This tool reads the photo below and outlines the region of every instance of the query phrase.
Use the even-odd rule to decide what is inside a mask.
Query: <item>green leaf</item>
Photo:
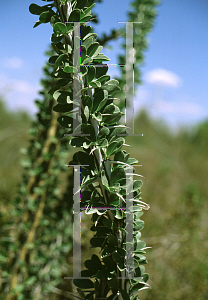
[[[135,191],[141,188],[142,184],[142,181],[140,180],[135,180],[133,186],[133,190]]]
[[[105,82],[104,83],[110,79],[110,75],[103,75],[97,79],[97,81],[101,82]]]
[[[146,283],[149,279],[149,274],[148,273],[144,273],[142,276],[144,282]]]
[[[85,17],[81,19],[81,22],[87,22],[91,20],[92,16],[93,15],[89,15],[85,16]]]
[[[67,128],[71,128],[69,127],[73,128],[73,118],[68,116],[61,116],[57,118],[57,120],[62,127]]]
[[[92,98],[89,96],[87,95],[82,98],[82,103],[85,108],[87,106],[88,107],[90,112],[91,112],[92,108]]]
[[[92,44],[92,46],[91,44],[87,50],[87,55],[88,55],[93,58],[97,56],[99,54],[103,47],[98,44],[100,43],[96,42]]]
[[[144,225],[144,221],[140,220],[138,220],[134,222],[134,230],[137,230],[135,231],[143,229]]]
[[[146,284],[141,282],[136,284],[130,289],[131,293],[138,291],[144,287],[145,285]]]
[[[60,41],[60,43],[55,43],[57,44],[51,43],[51,44],[55,52],[60,55],[61,54],[66,51],[64,50],[63,45]]]
[[[134,164],[138,163],[138,160],[134,158],[130,158],[127,160],[127,164],[131,165]]]
[[[55,44],[58,43],[60,43],[63,37],[63,35],[61,35],[57,36],[56,33],[53,33],[51,36],[51,42]]]
[[[72,11],[69,17],[68,22],[79,22],[80,21],[80,17],[81,13],[80,9],[76,9],[72,10]]]
[[[114,235],[109,235],[108,240],[109,245],[113,247],[117,247],[118,244],[117,239]]]
[[[94,128],[91,124],[82,124],[82,130],[84,134],[90,134],[90,137],[92,141],[96,141],[95,129]]]
[[[139,206],[135,206],[134,204],[133,209],[132,213],[133,211],[133,213],[137,212],[141,212],[142,210],[143,209]]]
[[[81,45],[81,64],[82,64],[86,57],[86,47],[83,45]],[[92,67],[88,67],[88,71],[89,69],[90,68]]]
[[[48,61],[50,64],[54,65],[59,56],[57,55],[53,55],[55,56],[51,56]]]
[[[63,33],[63,34],[67,32],[67,28],[65,24],[61,22],[57,22],[57,24],[56,22],[53,28],[54,32],[57,33]]]
[[[85,214],[90,215],[91,214],[95,214],[96,213],[97,215],[98,211],[96,208],[88,208],[86,209],[85,210]],[[90,181],[90,183],[91,183],[91,182]]]
[[[29,7],[29,9],[30,13],[35,15],[39,15],[43,12],[48,10],[48,8],[46,7],[42,7],[36,4],[32,3]]]
[[[136,241],[136,243],[134,245],[134,250],[137,251],[142,249],[146,247],[146,246],[145,242],[141,241]]]
[[[110,179],[110,185],[113,186],[118,182],[124,179],[126,179],[126,173],[123,167],[120,167],[116,168],[116,169],[112,171]]]
[[[115,278],[110,279],[112,280],[107,281],[108,286],[113,289],[118,289],[118,282],[117,278],[113,277]]]
[[[113,221],[106,218],[104,218],[103,223],[107,228],[114,230],[118,229],[117,224]]]
[[[56,23],[60,21],[60,20],[57,14],[55,14],[51,17],[50,22],[51,26],[53,27],[55,24]]]
[[[84,76],[87,74],[88,70],[89,69],[85,66],[81,66],[80,64],[80,70],[81,74],[79,75]]]
[[[93,103],[93,107],[92,112],[94,112],[98,110],[98,109],[100,110],[105,104],[107,100],[108,96],[108,92],[104,90],[99,90],[94,96]]]
[[[110,274],[107,270],[103,269],[101,270],[99,270],[96,275],[97,278],[99,279],[103,279],[108,278]]]
[[[100,53],[96,56],[93,56],[93,61],[98,62],[98,63],[104,61],[110,61],[110,59],[102,53]]]
[[[139,219],[143,214],[143,211],[137,211],[139,212],[135,212],[134,217],[135,219]]]
[[[93,205],[97,203],[100,199],[101,196],[97,189],[93,190],[93,191],[91,195],[91,199],[90,197],[92,204],[93,202]]]
[[[77,71],[78,70],[74,67],[72,66],[68,66],[68,65],[64,67],[63,70],[64,72],[69,73],[76,73]]]
[[[53,95],[54,99],[58,102],[62,104],[66,104],[70,102],[72,102],[73,98],[73,94],[71,92],[63,91],[56,91]]]
[[[97,34],[92,32],[90,32],[83,37],[83,41],[88,38],[91,37],[93,37],[95,39],[97,36]]]
[[[127,154],[125,150],[124,150],[117,152],[114,157],[114,161],[120,161],[126,163],[128,159],[129,154]]]
[[[108,73],[108,66],[104,65],[103,66],[99,66],[99,68],[97,65],[96,70],[96,78],[98,78],[98,79],[103,76],[106,75],[107,71]]]
[[[88,57],[86,57],[82,63],[84,65],[88,65],[93,61],[92,58]]]
[[[124,263],[118,263],[117,266],[120,271],[124,271],[125,269],[125,267]]]
[[[122,112],[117,112],[119,113],[115,113],[109,116],[103,116],[103,118],[104,124],[109,125],[113,125],[117,123],[120,119],[123,114]]]
[[[58,70],[52,73],[51,76],[55,78],[66,78],[71,79],[71,74],[69,73],[63,72],[63,70],[62,69],[58,69]]]
[[[116,210],[115,218],[118,219],[123,219],[124,215],[123,211],[119,209]]]
[[[107,127],[103,127],[103,129],[102,127],[98,134],[97,139],[97,141],[101,140],[106,137],[109,133],[110,131]]]
[[[103,112],[103,114],[113,114],[115,111],[117,107],[117,106],[113,104],[110,104],[106,106]]]
[[[111,142],[107,148],[106,153],[107,157],[109,157],[119,151],[120,151],[120,150],[125,142],[124,138],[119,138],[115,141],[112,142],[112,144]]]
[[[108,257],[108,256],[112,255],[112,252],[113,254],[116,250],[116,248],[109,245],[107,245],[102,252],[101,257],[102,258]]]
[[[145,267],[142,265],[138,265],[140,266],[136,268],[134,272],[134,276],[136,277],[140,277],[144,274],[145,270]]]
[[[68,56],[66,54],[62,54],[60,55],[59,55],[55,62],[55,66],[58,67],[63,63],[61,62],[66,62],[68,60]]]
[[[94,42],[94,37],[90,36],[92,37],[87,38],[83,43],[83,47],[84,45],[87,50],[88,50],[88,49]],[[93,61],[93,60],[90,56],[91,61]]]
[[[128,133],[126,133],[126,128],[124,127],[117,127],[112,130],[110,135],[109,136],[109,140],[112,139],[112,140],[116,138],[118,135],[122,134],[126,134],[128,137]]]
[[[46,23],[50,22],[52,16],[55,14],[53,10],[47,10],[49,11],[45,11],[40,14],[39,21],[42,23]]]
[[[102,247],[103,243],[105,239],[103,238],[101,238],[93,237],[90,241],[91,246],[94,247]]]
[[[140,233],[139,231],[135,233],[135,238],[136,240],[140,240],[141,236],[141,231]]]
[[[91,83],[90,81],[90,86],[93,86],[91,87],[97,88],[101,87],[101,83],[98,81],[92,81]]]
[[[90,277],[96,274],[92,271],[90,270],[82,270],[81,273],[81,277]]]
[[[90,66],[89,68],[88,66],[88,72],[86,76],[86,79],[88,84],[94,79],[95,75],[95,67],[94,66]]]
[[[76,152],[73,156],[73,160],[74,162],[82,165],[87,164],[89,164],[93,169],[94,167],[94,160],[92,156],[93,155],[90,155],[84,151],[80,151]]]
[[[80,288],[86,289],[87,288],[94,288],[94,286],[93,282],[89,279],[74,279],[73,282],[74,285]]]
[[[93,254],[90,260],[86,260],[84,264],[86,268],[94,272],[95,273],[99,270],[103,268],[103,267],[99,258],[97,255]]]
[[[71,141],[71,146],[74,147],[82,147],[84,142],[89,142],[90,143],[90,141],[89,141],[84,137],[74,137]]]
[[[79,2],[77,2],[76,7],[77,8],[82,9],[86,6],[87,2],[87,0],[79,0]]]
[[[120,292],[123,298],[123,300],[130,300],[130,296],[129,295],[125,290],[121,289],[119,289]]]
[[[36,21],[35,25],[32,27],[35,28],[40,25],[41,25],[41,23],[38,19],[38,21]]]
[[[74,108],[73,105],[73,104],[58,104],[53,107],[53,111],[58,112],[68,112],[72,111],[75,107],[76,109],[76,105]]]
[[[91,31],[92,33],[92,27],[90,26],[88,26],[84,24],[83,25],[81,28],[81,40],[84,40],[87,34],[88,35]]]
[[[107,178],[104,169],[101,173],[101,179],[102,183],[105,188],[105,189],[109,191],[109,186]]]
[[[134,255],[136,260],[140,263],[144,263],[146,259],[146,258],[142,253],[141,255],[142,249],[141,251],[137,251],[139,252],[135,251],[135,255]]]
[[[101,87],[104,89],[110,92],[115,91],[113,90],[118,90],[120,89],[119,84],[119,82],[117,80],[113,79],[112,79],[108,81]]]
[[[85,10],[81,13],[80,18],[82,19],[90,12],[93,7],[94,7],[95,3],[94,3]]]
[[[125,249],[121,248],[118,248],[117,250],[118,254],[122,257],[125,257]]]
[[[101,139],[99,139],[96,143],[97,147],[100,148],[106,148],[108,145],[108,140],[105,138]]]
[[[103,257],[103,262],[104,260],[105,265],[110,272],[116,271],[115,270],[115,264],[113,260],[111,259],[113,258],[107,257]]]

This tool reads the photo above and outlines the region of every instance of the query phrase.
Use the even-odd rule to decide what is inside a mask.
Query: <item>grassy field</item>
[[[150,210],[146,211],[142,217],[145,222],[145,226],[142,232],[142,238],[150,248],[147,253],[148,264],[145,268],[150,275],[149,283],[152,289],[142,291],[140,297],[144,300],[203,300],[208,299],[208,204],[208,190],[207,186],[208,168],[208,121],[204,122],[188,130],[182,130],[174,135],[163,122],[151,120],[146,111],[141,111],[135,122],[136,133],[143,133],[144,137],[128,137],[125,141],[133,147],[124,148],[134,157],[138,159],[142,167],[137,167],[137,173],[144,176],[143,180],[142,195],[143,201],[150,205]],[[26,147],[28,140],[27,132],[30,125],[30,118],[24,113],[10,113],[0,102],[0,144],[0,162],[1,166],[0,177],[0,184],[1,210],[9,209],[9,201],[15,194],[21,171],[20,161],[21,155],[19,151],[22,147]],[[92,252],[88,247],[90,220],[83,218],[83,261],[91,256]]]

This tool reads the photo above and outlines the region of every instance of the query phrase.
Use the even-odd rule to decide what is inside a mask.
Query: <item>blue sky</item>
[[[152,32],[148,35],[149,45],[148,49],[145,53],[145,61],[142,67],[142,76],[143,84],[139,87],[134,99],[136,110],[139,111],[142,107],[146,107],[154,118],[163,118],[174,128],[182,124],[188,126],[208,117],[208,27],[208,2],[204,0],[177,0],[171,1],[163,0],[157,9],[158,15]],[[32,2],[23,0],[14,1],[0,1],[1,23],[0,40],[1,38],[0,57],[0,94],[3,95],[8,107],[13,110],[25,109],[32,114],[37,111],[33,103],[39,89],[39,81],[42,76],[42,68],[46,60],[44,53],[49,45],[52,29],[49,24],[44,24],[34,29],[33,26],[38,17],[30,14],[28,8]],[[131,0],[104,0],[102,4],[97,4],[93,9],[98,15],[99,25],[93,25],[98,36],[103,32],[108,33],[111,28],[118,28],[123,25],[116,23],[120,21],[127,21],[127,12],[130,8]],[[111,58],[110,64],[117,64],[117,55],[121,53],[120,46],[121,40],[111,43],[115,50],[106,49],[102,51]],[[112,67],[109,72],[112,77],[117,74],[118,70]],[[37,0],[35,4],[44,4],[44,2]]]

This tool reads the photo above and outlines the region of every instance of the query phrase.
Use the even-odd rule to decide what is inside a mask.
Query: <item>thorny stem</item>
[[[97,167],[99,171],[102,166],[105,171],[108,181],[110,180],[111,168],[111,164],[108,160],[104,162],[100,149],[96,149],[92,154],[94,157]],[[68,19],[72,10],[72,7],[70,2],[69,4],[67,0],[64,5],[59,1],[61,0],[55,0],[56,7],[59,13],[62,20],[62,22],[64,22],[68,21]],[[109,291],[109,288],[107,284],[107,280],[100,280],[100,295],[96,295],[96,299],[99,299],[101,297],[106,297]],[[103,195],[105,203],[105,205],[109,206],[109,202],[108,193],[106,189],[104,187],[101,181],[100,181],[99,185]],[[93,126],[95,130],[96,136],[97,137],[99,130],[99,122],[93,118],[90,118],[90,122],[92,126]],[[119,247],[122,247],[123,242],[121,230],[113,231],[113,232],[116,236],[116,237],[119,242]],[[73,47],[72,42],[72,33],[69,33],[69,38],[65,37],[66,42],[72,47]],[[83,107],[81,107],[81,111],[82,119],[83,119],[86,124],[88,122],[87,121],[85,117]],[[125,271],[121,272],[117,269],[117,276],[120,277],[124,277],[125,275]],[[115,219],[111,211],[107,209],[107,215],[108,213],[110,219],[113,220]],[[124,289],[124,287],[125,279],[120,279],[121,281],[119,285],[120,287]],[[88,94],[92,99],[92,92],[89,88],[88,90]],[[123,299],[120,293],[117,298],[118,300],[122,300]],[[81,79],[81,82],[83,86],[83,79]]]

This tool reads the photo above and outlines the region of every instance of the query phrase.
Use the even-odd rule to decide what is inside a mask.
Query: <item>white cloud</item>
[[[147,82],[154,84],[162,85],[164,86],[175,87],[175,88],[179,87],[182,83],[182,79],[176,74],[172,72],[165,69],[154,69],[146,74],[145,78]]]
[[[201,116],[204,114],[204,110],[203,107],[196,103],[184,102],[186,101],[182,102],[178,103],[179,102],[169,103],[171,102],[159,101],[161,102],[157,103],[157,110],[158,108],[159,112],[166,113],[171,113],[179,115],[188,115],[197,116]]]
[[[24,80],[13,79],[8,77],[3,74],[0,74],[0,89],[1,89],[3,94],[5,93],[7,94],[11,92],[18,92],[26,94],[32,94],[35,92],[37,92],[37,86],[35,86],[29,82]]]
[[[3,74],[0,74],[0,85],[1,95],[6,102],[9,108],[10,109],[15,110],[17,109],[26,110],[31,113],[33,113],[37,111],[37,109],[34,104],[34,99],[38,97],[38,92],[40,89],[40,85],[38,84],[31,83],[27,81],[23,80],[13,79],[8,77]]]
[[[33,84],[32,86],[29,82],[22,80],[13,80],[13,90],[15,90],[17,92],[21,92],[26,94],[30,94],[34,92],[34,89]]]
[[[23,60],[19,57],[13,56],[15,57],[11,57],[2,59],[1,63],[4,68],[11,69],[18,69],[22,68],[24,64]]]

